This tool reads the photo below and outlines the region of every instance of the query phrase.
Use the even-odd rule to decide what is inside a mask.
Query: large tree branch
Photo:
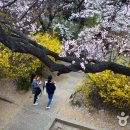
[[[85,70],[81,68],[80,63],[77,63],[73,65],[66,66],[66,67],[65,69],[61,69],[60,67],[60,70],[58,74],[59,75],[65,73],[71,72],[72,71],[76,72],[81,70],[82,71],[85,73],[94,73],[101,72],[106,70],[110,70],[114,72],[115,73],[122,74],[128,76],[130,76],[130,68],[119,64],[117,64],[113,62],[101,62],[94,64],[90,64],[90,63],[85,65]]]
[[[26,53],[26,54],[30,54],[37,57],[38,58],[47,66],[53,71],[57,71],[58,73],[58,75],[65,73],[68,73],[72,71],[76,72],[81,70],[82,71],[86,73],[94,73],[101,72],[105,70],[110,70],[114,72],[115,73],[119,73],[125,75],[130,76],[130,68],[122,65],[110,62],[95,62],[95,64],[93,64],[89,63],[85,65],[85,70],[81,67],[80,62],[81,61],[72,57],[58,57],[60,56],[56,53],[51,51],[46,48],[41,46],[35,42],[36,41],[31,40],[21,33],[16,31],[12,31],[14,34],[14,32],[18,34],[15,35],[19,37],[14,37],[10,34],[6,32],[6,31],[2,29],[2,26],[0,29],[0,42],[2,43],[10,49],[15,52]],[[55,58],[56,60],[63,61],[71,63],[73,59],[74,60],[77,62],[74,64],[72,64],[66,65],[62,63],[56,63],[51,60],[48,56],[49,55]]]

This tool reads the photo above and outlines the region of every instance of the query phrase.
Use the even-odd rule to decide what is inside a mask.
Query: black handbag
[[[39,94],[42,92],[40,87],[37,87],[36,89],[36,93]]]

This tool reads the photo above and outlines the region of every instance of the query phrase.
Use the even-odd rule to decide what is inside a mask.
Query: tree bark
[[[111,62],[95,62],[93,65],[91,62],[85,65],[85,71],[82,67],[81,69],[80,60],[73,57],[60,57],[57,53],[53,52],[46,48],[40,45],[34,41],[26,37],[24,34],[13,28],[11,28],[11,31],[8,31],[4,30],[0,25],[0,42],[6,46],[11,50],[14,52],[18,52],[23,53],[30,54],[36,57],[41,61],[47,66],[49,67],[51,71],[55,71],[59,72],[56,74],[59,75],[64,73],[68,73],[72,71],[75,72],[82,70],[84,73],[94,73],[101,72],[105,70],[110,70],[114,72],[115,73],[124,74],[122,75],[130,76],[130,68],[122,65]],[[51,56],[55,58],[55,60],[67,62],[69,63],[69,65],[65,65],[63,62],[57,63],[53,62],[48,56]],[[74,59],[76,61],[75,64],[71,64]]]

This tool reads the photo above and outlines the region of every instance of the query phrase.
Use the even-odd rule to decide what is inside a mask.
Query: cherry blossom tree
[[[120,57],[129,59],[130,53],[130,0],[90,0],[92,1],[86,0],[21,0],[10,0],[6,1],[2,0],[0,2],[0,41],[6,46],[15,52],[26,53],[32,54],[38,58],[53,71],[58,71],[58,75],[63,73],[67,73],[73,71],[77,71],[81,70],[86,73],[93,73],[100,72],[107,69],[112,71],[118,73],[130,76],[130,68],[124,65],[119,64],[115,63],[116,59]],[[48,29],[54,30],[58,27],[63,35],[64,32],[66,34],[62,42],[62,50],[60,54],[51,51],[46,48],[41,46],[37,43],[27,37],[27,34],[32,33],[39,31],[45,31]],[[78,35],[75,39],[70,30],[60,23],[56,19],[62,15],[69,21],[80,24],[81,29],[79,29]],[[97,22],[94,26],[89,27],[84,24],[85,19],[89,17],[94,17],[96,13],[97,17]],[[47,56],[49,55],[60,61],[68,62],[69,64],[67,65],[63,63],[55,63]]]

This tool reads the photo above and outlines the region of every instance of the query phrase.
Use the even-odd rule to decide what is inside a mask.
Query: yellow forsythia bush
[[[32,72],[35,72],[37,68],[41,66],[42,63],[37,58],[33,56],[28,54],[14,53],[6,47],[1,43],[0,44],[0,71],[4,71],[3,72],[7,77],[18,78],[22,78],[20,77],[26,78],[30,76],[28,75]],[[54,35],[52,36],[47,33],[42,33],[42,32],[34,35],[30,35],[29,37],[37,42],[41,45],[55,52],[59,53],[60,51],[60,46],[61,44],[58,38]]]
[[[59,37],[56,37],[55,31],[54,33],[50,35],[50,34],[46,32],[47,33],[38,32],[40,33],[30,35],[29,37],[33,40],[40,44],[41,45],[45,47],[54,52],[59,54],[61,50],[61,41],[57,38]],[[55,61],[55,59],[53,57],[49,56],[51,59],[51,60]]]
[[[84,87],[80,87],[80,90],[83,92],[85,92],[85,88],[87,91],[88,93],[88,88],[91,89],[95,89],[99,90],[97,92],[99,96],[100,96],[103,103],[111,106],[116,108],[123,109],[127,110],[130,109],[130,77],[125,76],[120,74],[115,74],[111,71],[107,70],[102,72],[94,74],[88,74],[87,78],[86,78],[84,83],[86,86],[86,88]]]
[[[0,42],[0,65],[4,74],[7,76],[5,77],[14,78],[23,78],[21,77],[27,78],[29,76],[30,72],[35,72],[37,68],[38,67],[39,67],[41,63],[40,62],[39,60],[31,55],[18,53],[12,53],[12,51],[10,50],[2,44]]]
[[[60,50],[61,46],[61,42],[56,36],[56,34],[53,34],[51,35],[46,32],[46,33],[39,32],[39,33],[33,35],[33,34],[29,36],[30,38],[38,43],[43,46],[54,52],[59,53],[60,53],[61,49]]]

